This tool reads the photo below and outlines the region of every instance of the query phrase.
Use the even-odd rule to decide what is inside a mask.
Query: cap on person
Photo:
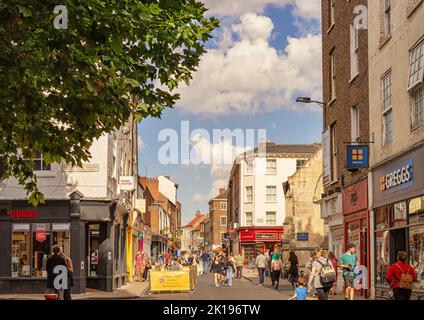
[[[349,243],[348,245],[348,249],[356,248],[356,245],[353,243]]]

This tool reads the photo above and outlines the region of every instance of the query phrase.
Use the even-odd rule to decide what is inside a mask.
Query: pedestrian
[[[264,275],[267,262],[265,255],[264,256],[262,248],[259,252],[259,254],[256,258],[255,263],[256,268],[258,269],[259,277],[259,286],[263,286],[264,284]]]
[[[237,272],[235,277],[240,279],[242,278],[242,274],[244,261],[243,256],[240,254],[238,254],[235,258]]]
[[[141,281],[145,282],[147,279],[149,270],[152,268],[152,263],[147,254],[148,253],[144,253],[144,268],[142,278],[143,280]]]
[[[207,272],[208,266],[209,254],[205,251],[204,251],[201,256],[202,261],[203,273],[204,274],[208,273]]]
[[[394,300],[410,300],[411,295],[412,291],[413,283],[417,281],[417,275],[414,269],[411,265],[407,263],[407,254],[404,250],[397,253],[397,262],[390,266],[388,270],[386,275],[386,279],[390,286],[391,291],[391,295]]]
[[[280,256],[278,253],[274,253],[274,254],[272,257],[271,270],[273,277],[275,285],[275,289],[278,290],[281,273],[283,265],[282,264],[282,259],[281,261]]]
[[[310,257],[305,264],[306,274],[307,283],[309,283],[309,280],[312,268],[313,263],[315,259],[315,250],[312,250],[310,256]],[[310,293],[313,297],[314,296],[316,295],[316,291],[314,286],[314,282],[312,280],[312,285]]]
[[[328,251],[328,258],[329,260],[332,264],[336,274],[336,279],[339,279],[338,278],[338,271],[339,265],[338,260],[335,256],[334,252],[330,251],[329,253]],[[332,292],[333,295],[336,295],[337,293],[337,280],[334,283],[332,288],[330,292]]]
[[[59,266],[63,266],[67,269],[67,265],[65,260],[60,254],[61,250],[60,246],[56,245],[55,244],[52,248],[52,253],[53,253],[51,257],[47,259],[46,265],[47,277],[47,288],[50,289],[54,289],[56,293],[58,296],[58,300],[64,300],[64,289],[61,289],[55,288],[54,283],[55,277],[61,274],[54,273],[54,271],[55,267]]]
[[[301,277],[298,281],[297,286],[294,291],[294,295],[288,300],[307,300],[307,290],[305,286],[305,280],[302,278]]]
[[[274,253],[270,248],[265,256],[266,256],[267,261],[266,266],[266,276],[268,276],[270,277],[272,286],[274,286],[275,282],[275,280],[272,271],[271,267],[272,261],[272,257]]]
[[[232,286],[232,282],[233,274],[236,268],[234,258],[230,255],[228,255],[228,256],[225,262],[226,262],[224,268],[226,272],[226,285],[231,287]]]
[[[318,296],[318,300],[328,300],[328,294],[332,287],[333,283],[335,279],[335,272],[333,267],[330,261],[324,257],[324,253],[322,249],[318,248],[319,249],[315,249],[315,259],[313,263],[312,262],[312,267],[310,275],[308,282],[308,292],[311,292],[312,286],[312,282],[314,282],[314,286]],[[332,282],[323,281],[323,277],[328,275],[328,271],[332,273],[331,278]]]
[[[355,294],[354,281],[355,279],[354,270],[357,264],[356,245],[352,243],[349,243],[347,252],[343,254],[340,258],[339,263],[339,267],[341,267],[343,272],[343,276],[345,287],[345,300],[354,300],[354,292]]]
[[[221,284],[224,285],[226,284],[226,256],[225,252],[222,252],[220,256],[221,267],[221,271],[220,280]]]
[[[298,281],[299,268],[298,267],[299,261],[298,263],[298,258],[295,253],[294,251],[290,251],[289,256],[289,260],[290,266],[288,272],[289,276],[289,280],[291,283],[294,290]]]
[[[139,251],[138,251],[135,258],[136,274],[139,282],[142,282],[143,280],[144,266],[145,268],[144,259],[144,253],[142,253]]]
[[[71,258],[67,257],[61,250],[60,255],[66,262],[67,270],[68,271],[67,276],[68,281],[67,288],[64,289],[64,300],[72,300],[71,293],[71,286],[72,288],[74,284],[73,281],[73,274],[74,270],[73,265]]]
[[[183,270],[183,266],[180,264],[178,260],[173,260],[169,268],[169,271],[178,271]]]
[[[216,288],[217,287],[219,286],[220,278],[222,271],[222,264],[218,255],[215,255],[214,258],[212,265],[212,269],[214,276],[214,280]]]

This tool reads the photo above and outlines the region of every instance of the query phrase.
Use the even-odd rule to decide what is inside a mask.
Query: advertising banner
[[[172,271],[151,271],[150,276],[150,291],[156,292],[165,291],[189,291],[193,289],[192,285],[191,274],[192,271],[190,270]]]

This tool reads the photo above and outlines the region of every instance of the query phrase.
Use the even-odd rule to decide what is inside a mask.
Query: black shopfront
[[[79,193],[75,192],[71,195],[69,200],[50,200],[34,209],[26,200],[1,201],[0,206],[0,252],[2,253],[0,261],[0,294],[17,294],[44,293],[46,289],[46,262],[51,253],[52,245],[59,245],[65,254],[72,259],[74,267],[74,285],[72,289],[73,294],[85,293],[87,287],[107,291],[111,291],[125,284],[126,280],[125,267],[125,248],[126,212],[114,202],[108,201],[85,201]],[[94,251],[97,255],[97,259],[92,258]]]
[[[424,146],[421,146],[373,170],[373,196],[374,218],[374,263],[375,267],[374,278],[375,294],[376,298],[388,298],[389,288],[385,279],[388,267],[396,261],[398,251],[407,251],[409,258],[409,262],[414,268],[418,277],[418,282],[414,283],[412,299],[424,299]]]

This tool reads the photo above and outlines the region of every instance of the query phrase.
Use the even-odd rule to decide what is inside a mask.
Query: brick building
[[[362,265],[369,266],[369,258],[367,254],[369,246],[368,183],[368,169],[362,169],[355,172],[349,171],[346,166],[347,160],[346,146],[351,145],[369,145],[370,140],[369,129],[368,42],[368,32],[366,28],[366,7],[369,1],[363,0],[342,1],[328,0],[322,0],[323,87],[324,111],[323,155],[323,177],[324,191],[321,201],[321,216],[329,222],[329,247],[338,257],[345,249],[347,244],[352,242],[357,244],[359,260]],[[363,20],[358,20],[361,14],[365,14]],[[368,289],[368,284],[364,283],[364,289]]]
[[[227,231],[227,223],[228,219],[227,214],[227,191],[225,188],[221,188],[218,195],[214,198],[209,201],[209,205],[210,235],[211,249],[214,249],[218,247],[221,247],[224,242],[224,238]]]

